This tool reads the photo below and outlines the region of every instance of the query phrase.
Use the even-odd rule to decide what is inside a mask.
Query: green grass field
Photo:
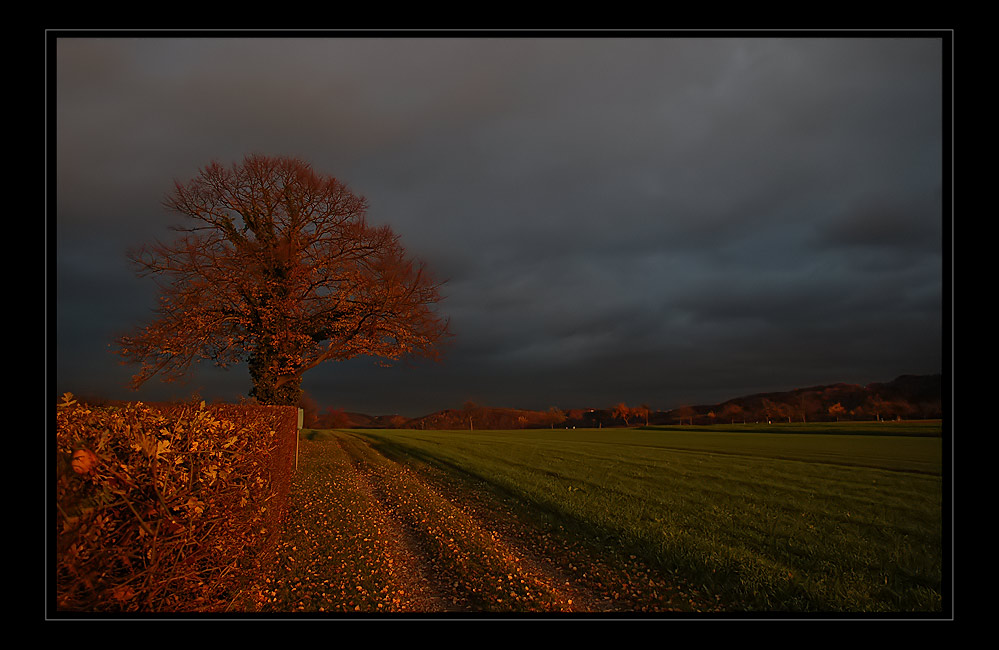
[[[938,423],[840,424],[574,430],[456,431],[381,430],[354,431],[372,441],[380,451],[398,460],[429,463],[459,477],[484,483],[520,505],[524,517],[588,541],[610,555],[633,555],[721,596],[735,610],[789,612],[940,612],[944,603],[943,444]]]

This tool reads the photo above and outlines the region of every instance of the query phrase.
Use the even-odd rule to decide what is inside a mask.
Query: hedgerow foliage
[[[56,512],[57,555],[56,604],[59,611],[114,612],[223,611],[239,596],[239,582],[250,571],[281,525],[293,468],[297,412],[293,407],[188,404],[157,406],[134,403],[112,406],[91,407],[76,402],[68,392],[57,407]]]

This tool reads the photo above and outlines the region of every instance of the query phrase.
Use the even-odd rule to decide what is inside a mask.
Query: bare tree
[[[613,417],[623,419],[626,426],[630,426],[629,421],[632,416],[632,410],[623,401],[614,407],[612,411]]]
[[[388,361],[417,356],[438,358],[438,344],[448,336],[448,323],[432,310],[440,298],[439,287],[419,261],[409,258],[391,228],[370,226],[365,220],[366,202],[333,177],[318,174],[306,163],[296,158],[251,156],[229,169],[212,162],[187,184],[177,183],[164,205],[189,220],[191,225],[177,228],[181,235],[175,243],[146,246],[131,256],[139,274],[158,278],[163,294],[154,322],[118,340],[125,360],[142,364],[132,383],[136,388],[156,374],[169,380],[184,375],[195,360],[207,359],[222,367],[247,361],[252,381],[251,395],[262,403],[294,405],[298,401],[302,374],[320,364],[365,355]]]

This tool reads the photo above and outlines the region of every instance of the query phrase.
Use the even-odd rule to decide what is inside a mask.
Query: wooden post
[[[296,436],[296,451],[295,468],[297,472],[298,465],[299,447],[300,433],[304,423],[304,411],[301,407],[298,410],[298,416]]]

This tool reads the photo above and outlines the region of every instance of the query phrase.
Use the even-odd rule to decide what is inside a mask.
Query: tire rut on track
[[[385,537],[388,542],[386,550],[394,559],[393,564],[398,563],[400,579],[406,583],[404,592],[412,594],[401,609],[406,611],[429,612],[461,611],[452,598],[448,597],[449,590],[439,579],[433,560],[421,546],[413,524],[398,515],[387,505],[384,487],[356,451],[346,447],[343,440],[336,440],[337,444],[349,458],[356,481],[355,486],[366,495],[372,508],[377,510],[387,523]]]
[[[429,482],[426,477],[386,458],[364,441],[356,441],[351,451],[355,468],[382,507],[394,513],[412,549],[416,549],[421,565],[431,569],[426,573],[438,593],[447,594],[451,611],[506,611],[535,610],[569,612],[596,608],[597,599],[570,588],[565,577],[523,548],[516,538],[506,536],[466,503],[460,503],[454,494],[445,495],[441,485]],[[368,461],[375,456],[377,462]]]

